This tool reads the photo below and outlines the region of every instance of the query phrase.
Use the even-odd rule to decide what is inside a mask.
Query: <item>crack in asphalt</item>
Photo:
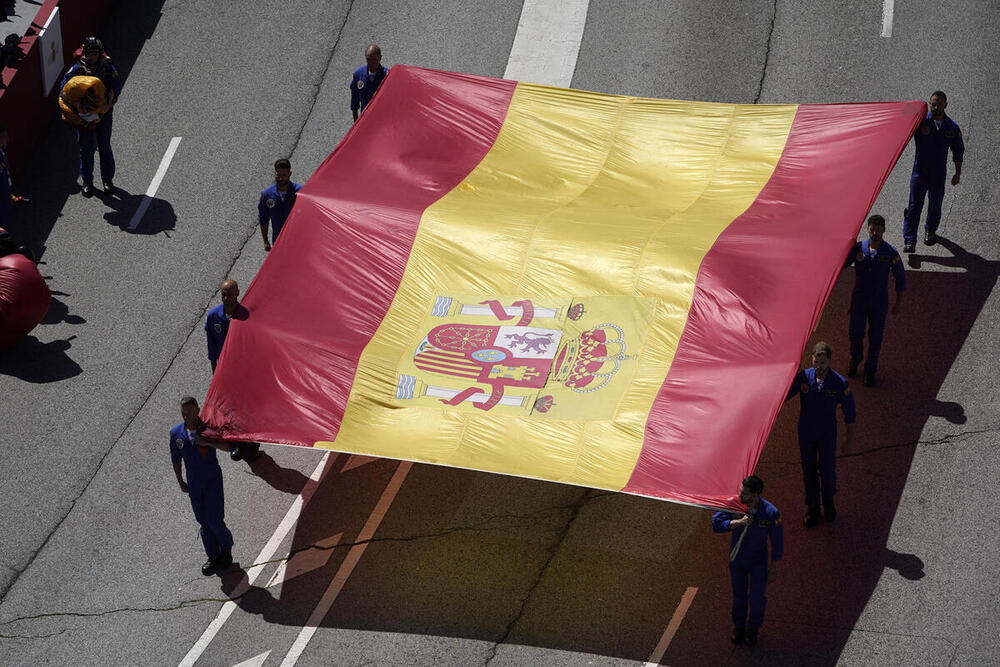
[[[491,647],[482,667],[487,667],[496,658],[499,648],[508,638],[517,622],[522,618],[528,603],[534,594],[552,563],[575,520],[583,507],[590,499],[591,490],[587,489],[579,497],[576,502],[565,508],[571,510],[570,516],[553,545],[535,580],[528,589],[523,597],[516,613],[507,625],[503,634]]]
[[[769,622],[794,626],[799,626],[822,629],[846,631],[850,633],[854,632],[897,637],[924,639],[931,639],[943,642],[952,648],[952,656],[953,658],[957,649],[957,644],[947,637],[922,633],[913,633],[897,632],[869,629],[852,626],[836,625],[788,620],[780,618],[770,619],[769,617]]]
[[[512,528],[529,527],[534,523],[510,523],[490,527],[489,524],[499,520],[517,520],[534,521],[547,515],[569,510],[573,512],[570,521],[562,530],[552,554],[561,542],[574,518],[583,504],[590,500],[614,494],[610,493],[600,493],[587,497],[588,490],[580,500],[568,505],[555,505],[530,514],[514,514],[492,515],[479,522],[464,526],[458,526],[436,532],[396,537],[374,537],[369,539],[327,546],[311,544],[293,550],[285,557],[258,562],[248,565],[247,569],[287,561],[297,554],[308,550],[331,551],[338,549],[348,549],[355,546],[379,542],[411,542],[429,539],[434,539],[464,532],[480,532]],[[253,586],[241,595],[215,598],[195,598],[182,601],[173,606],[163,607],[124,607],[95,612],[50,612],[16,617],[0,622],[0,626],[10,625],[18,622],[60,617],[94,618],[111,614],[137,612],[161,612],[174,611],[201,604],[235,602],[252,593],[260,587]],[[204,579],[200,577],[189,581],[188,584]],[[26,636],[22,638],[34,638]]]
[[[999,432],[1000,428],[995,426],[983,429],[964,431],[944,435],[936,439],[924,440],[917,440],[900,443],[893,443],[870,448],[855,452],[837,454],[837,459],[845,459],[861,457],[884,451],[914,447],[920,445],[934,446],[962,441],[972,436]],[[794,461],[788,460],[775,459],[761,462],[765,465],[790,465],[798,466],[802,464],[798,458]]]
[[[87,492],[101,470],[107,458],[120,443],[124,435],[136,420],[166,376],[174,366],[186,345],[199,330],[200,326],[216,295],[213,290],[204,309],[193,321],[190,332],[176,349],[165,369],[153,383],[138,407],[114,440],[114,444],[107,450],[97,463],[88,481],[71,501],[67,510],[59,519],[42,542],[30,555],[23,567],[8,566],[15,574],[0,591],[0,605],[5,600],[8,593],[18,581],[23,573],[30,568],[37,556],[41,553],[75,507],[78,500]],[[313,84],[314,93],[303,121],[293,141],[289,155],[293,157],[314,109],[321,86],[327,75],[346,23],[353,8],[354,0],[350,0],[333,44],[329,50],[326,65],[317,84]],[[223,276],[228,276],[239,259],[258,233],[255,226],[249,233],[239,252],[234,257]]]
[[[758,104],[761,97],[769,63],[769,59],[771,51],[772,38],[776,21],[777,9],[778,0],[774,0],[769,28],[767,38],[763,65],[756,93],[753,100],[752,104]]]

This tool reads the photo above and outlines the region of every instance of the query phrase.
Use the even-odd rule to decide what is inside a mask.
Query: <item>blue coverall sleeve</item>
[[[75,64],[68,69],[60,83],[60,91],[65,88],[65,86],[71,78],[76,75],[76,73],[79,65]]]
[[[717,533],[730,532],[730,521],[732,518],[732,513],[722,511],[718,511],[714,513],[712,522],[713,532]]]
[[[895,284],[895,291],[901,292],[906,290],[906,280],[905,269],[902,260],[898,254],[892,259],[891,269]]]
[[[963,163],[965,149],[963,136],[960,129],[958,129],[956,125],[957,135],[951,147],[952,151],[953,162],[958,163]]]
[[[119,73],[113,65],[109,65],[109,69],[111,76],[110,78],[111,88],[114,93],[115,101],[119,98],[122,88],[122,81]]]
[[[845,269],[852,265],[855,262],[857,253],[861,248],[860,244],[856,243],[851,249],[844,263],[842,268]]]
[[[799,371],[793,379],[790,387],[785,399],[786,402],[794,396],[798,394],[801,384],[806,382],[805,376],[803,371]]]
[[[771,544],[771,561],[780,561],[783,555],[783,524],[779,513],[771,521],[769,529],[769,537]]]
[[[359,92],[356,85],[357,77],[356,75],[352,75],[352,79],[350,85],[351,96],[350,107],[351,110],[358,110],[360,107],[360,101]]]
[[[846,424],[853,424],[856,420],[856,408],[853,394],[850,390],[849,385],[845,385],[840,394],[839,401],[843,411]]]
[[[174,442],[174,438],[172,432],[169,439],[170,456],[172,463],[180,463],[182,459],[180,451],[176,446]]]
[[[206,320],[205,328],[207,343],[207,353],[209,361],[217,361],[220,355],[220,347],[219,343],[216,339],[210,325],[210,318]]]
[[[263,193],[262,193],[258,203],[258,223],[261,225],[267,224],[269,221],[269,216],[268,211]]]

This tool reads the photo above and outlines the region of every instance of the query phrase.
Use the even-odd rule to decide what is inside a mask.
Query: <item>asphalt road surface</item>
[[[271,446],[253,467],[224,459],[227,516],[240,566],[223,577],[201,577],[202,550],[188,501],[177,489],[167,455],[167,432],[179,419],[178,396],[203,396],[210,380],[202,324],[222,278],[235,277],[245,289],[264,257],[254,207],[276,157],[291,156],[294,180],[304,182],[349,128],[348,80],[370,41],[382,44],[385,64],[405,63],[493,76],[505,73],[523,7],[517,0],[395,3],[382,1],[131,0],[120,3],[101,35],[127,81],[114,118],[118,194],[85,200],[78,192],[74,138],[56,121],[15,187],[34,202],[19,209],[12,229],[36,248],[55,298],[45,322],[0,361],[0,664],[296,664],[611,665],[640,664],[997,664],[1000,660],[996,443],[1000,417],[995,369],[1000,327],[998,215],[1000,6],[990,0],[953,2],[671,1],[590,1],[571,81],[575,88],[634,95],[746,103],[921,100],[942,87],[968,146],[961,186],[947,188],[940,243],[907,257],[909,288],[902,313],[888,323],[879,387],[856,387],[859,415],[855,446],[839,458],[839,522],[805,530],[793,403],[783,410],[758,466],[769,497],[786,515],[786,554],[777,582],[771,586],[760,644],[753,650],[729,644],[728,538],[710,533],[710,512],[648,499],[478,473]],[[836,369],[846,364],[846,315],[851,275],[838,281],[813,338],[834,344]],[[906,150],[873,209],[890,220],[886,238],[899,248],[912,148]],[[134,215],[172,139],[181,138],[150,206],[133,230]],[[558,20],[575,3],[568,0],[539,27],[553,36],[540,53],[563,47]]]

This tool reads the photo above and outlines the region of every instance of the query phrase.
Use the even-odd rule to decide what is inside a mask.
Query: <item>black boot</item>
[[[837,514],[834,502],[833,497],[823,497],[823,511],[825,520],[830,523],[835,522]]]
[[[847,372],[848,377],[854,377],[862,360],[861,358],[851,358],[849,364]]]
[[[819,506],[809,506],[806,514],[803,520],[803,525],[806,527],[811,527],[816,525],[821,518]]]
[[[740,626],[735,626],[732,633],[731,638],[731,642],[738,645],[743,644],[745,640],[745,636],[746,632],[744,627]]]
[[[210,576],[216,573],[217,569],[216,563],[213,559],[209,559],[202,565],[201,571],[204,576]]]
[[[92,181],[84,181],[81,192],[84,197],[89,198],[94,195],[94,187]]]
[[[758,632],[757,628],[749,628],[746,633],[746,643],[748,646],[752,646],[756,645],[758,638]]]

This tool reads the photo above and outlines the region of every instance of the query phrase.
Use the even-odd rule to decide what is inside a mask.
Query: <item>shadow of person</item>
[[[147,235],[153,235],[173,229],[176,223],[176,216],[171,204],[164,200],[144,195],[134,195],[116,186],[111,195],[99,194],[101,200],[114,210],[103,215],[107,222],[128,233]]]
[[[67,339],[41,343],[35,336],[28,335],[14,346],[0,355],[0,374],[16,377],[30,383],[43,383],[59,381],[79,375],[82,371],[81,367],[66,354],[75,335]]]
[[[64,302],[56,298],[56,295],[63,296],[70,296],[69,294],[55,291],[50,291],[51,296],[50,306],[46,314],[40,322],[40,324],[54,324],[62,322],[75,325],[86,323],[86,319],[80,316],[69,314],[69,308]]]
[[[257,458],[249,465],[254,474],[279,491],[291,494],[297,494],[301,492],[309,478],[297,470],[290,468],[286,468],[279,466],[270,455],[265,452],[260,452]]]
[[[925,575],[923,562],[917,555],[900,553],[887,548],[886,547],[884,565],[888,568],[893,569],[898,571],[900,575],[909,580],[917,580],[922,579]]]

